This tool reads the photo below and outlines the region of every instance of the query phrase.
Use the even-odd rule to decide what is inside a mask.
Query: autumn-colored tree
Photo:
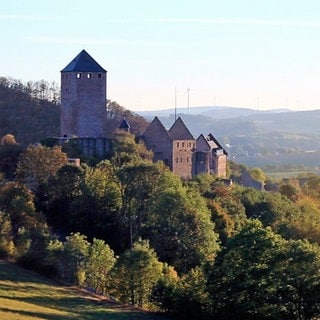
[[[22,151],[22,146],[17,143],[15,138],[14,135],[10,134],[6,134],[1,138],[0,145],[0,172],[3,172],[4,176],[8,179],[10,179],[10,180],[14,178],[14,174],[16,170],[19,157],[19,156]]]
[[[117,167],[121,167],[121,166],[130,162],[135,162],[143,160],[147,160],[151,161],[153,156],[152,152],[148,150],[142,142],[136,142],[134,135],[128,132],[122,130],[118,130],[113,134],[112,145],[111,160]]]
[[[18,178],[29,186],[33,191],[37,190],[39,186],[43,185],[47,182],[50,177],[54,176],[61,167],[67,164],[67,155],[61,151],[60,147],[56,146],[52,148],[39,145],[31,145],[21,154],[20,159],[18,164],[17,173]]]

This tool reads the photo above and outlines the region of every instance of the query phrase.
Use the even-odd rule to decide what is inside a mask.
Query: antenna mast
[[[175,122],[177,118],[177,91],[175,86]]]
[[[190,109],[189,98],[189,94],[190,88],[187,88],[187,100],[188,114],[190,113]]]

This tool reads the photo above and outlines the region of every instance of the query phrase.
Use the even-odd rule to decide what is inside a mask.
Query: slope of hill
[[[87,293],[78,289],[73,287],[61,286],[33,272],[21,268],[16,265],[0,260],[0,319],[13,320],[45,319],[58,320],[84,319],[89,320],[109,319],[116,320],[168,320],[168,318],[118,304]]]
[[[53,102],[49,102],[46,98],[42,99],[37,97],[33,97],[29,88],[18,81],[4,78],[0,78],[0,137],[1,137],[9,133],[14,135],[17,141],[23,145],[38,142],[50,136],[56,136],[60,132],[59,123],[60,112],[59,105]]]

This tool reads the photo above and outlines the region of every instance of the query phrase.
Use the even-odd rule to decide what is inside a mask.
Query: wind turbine
[[[187,111],[188,109],[188,113],[189,115],[190,107],[190,90],[192,89],[188,88],[187,89],[185,93],[187,94],[187,109],[188,107]]]

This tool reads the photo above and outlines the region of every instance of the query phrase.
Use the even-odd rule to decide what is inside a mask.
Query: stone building
[[[107,72],[83,49],[61,72],[61,113],[60,118],[61,136],[65,136],[70,137],[74,136],[79,137],[105,137],[106,109],[106,76]]]
[[[196,151],[195,158],[196,156],[195,163],[196,163],[195,168],[195,175],[205,172],[217,175],[217,176],[225,178],[226,176],[227,157],[227,153],[221,145],[211,133],[206,137],[202,134],[199,136],[196,142]]]
[[[171,170],[183,179],[189,179],[201,173],[214,174],[222,178],[226,178],[227,158],[227,153],[211,133],[206,138],[202,133],[196,141],[180,117],[175,122],[168,132],[159,119],[155,117],[143,134],[142,138],[145,143],[147,148],[153,151],[154,155],[154,161],[162,160]]]
[[[106,71],[83,49],[61,72],[61,133],[60,142],[71,141],[85,154],[89,156],[107,157],[111,151],[112,137],[106,137],[106,99],[107,95],[106,82]],[[184,179],[189,179],[201,173],[214,174],[222,178],[226,176],[227,153],[211,133],[206,137],[201,135],[196,141],[180,117],[174,123],[168,131],[156,116],[149,125],[141,138],[145,143],[147,148],[154,152],[154,161],[162,160],[175,174]],[[123,119],[118,128],[130,132],[130,125],[127,120]]]

